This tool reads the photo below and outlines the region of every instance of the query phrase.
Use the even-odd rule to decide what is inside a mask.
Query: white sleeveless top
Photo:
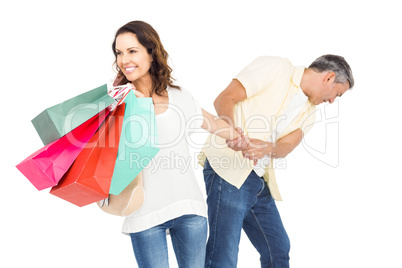
[[[122,232],[126,234],[143,231],[170,220],[184,215],[191,214],[207,217],[205,201],[196,179],[192,165],[192,159],[189,150],[189,135],[201,127],[203,120],[202,112],[199,105],[188,91],[181,89],[168,88],[169,106],[165,112],[156,116],[159,139],[160,150],[148,165],[143,170],[143,178],[145,193],[145,197],[143,205],[139,210],[130,216],[126,217],[123,225]]]

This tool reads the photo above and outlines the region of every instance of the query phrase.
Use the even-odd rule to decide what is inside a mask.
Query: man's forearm
[[[285,157],[295,149],[300,142],[301,142],[303,133],[302,133],[301,129],[300,129],[295,130],[295,131],[280,139],[275,143],[270,144],[272,147],[271,152],[274,158],[283,158]]]
[[[226,89],[220,93],[214,102],[214,106],[218,116],[226,121],[230,125],[233,127],[236,127],[234,123],[234,105],[239,102],[244,100],[247,98],[246,91],[242,84],[237,80],[233,79]]]
[[[249,158],[255,160],[260,159],[266,155],[272,158],[282,158],[286,157],[289,153],[293,151],[296,146],[301,142],[302,136],[302,132],[299,128],[293,132],[280,139],[275,143],[270,142],[258,139],[249,139],[249,143],[247,148],[242,152]]]
[[[220,97],[220,96],[214,101],[214,106],[218,116],[222,119],[226,121],[227,123],[233,127],[237,127],[234,124],[234,118],[233,111],[234,105],[231,98],[225,97]]]
[[[284,143],[278,142],[276,143],[270,143],[270,145],[268,147],[269,153],[268,155],[272,158],[283,158],[293,151],[294,147],[290,144],[288,143]]]

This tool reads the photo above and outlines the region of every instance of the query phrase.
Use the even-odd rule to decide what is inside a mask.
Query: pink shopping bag
[[[50,193],[63,199],[80,207],[102,200],[108,197],[110,187],[119,147],[119,143],[122,130],[125,108],[125,102],[110,113],[104,122],[90,140],[85,148],[79,154],[73,164],[60,181],[57,186],[52,187]]]
[[[15,167],[39,190],[42,190],[56,185],[73,163],[79,154],[83,149],[105,119],[109,112],[109,109],[107,108],[57,140],[47,145],[28,157]]]

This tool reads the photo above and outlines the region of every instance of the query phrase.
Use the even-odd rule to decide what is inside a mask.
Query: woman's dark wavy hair
[[[168,58],[168,54],[165,50],[161,42],[158,34],[152,26],[142,21],[132,21],[121,27],[116,33],[112,46],[113,52],[115,56],[115,60],[114,65],[118,73],[114,83],[114,85],[123,85],[129,82],[120,69],[117,64],[116,39],[119,35],[127,32],[135,34],[140,44],[146,48],[148,53],[152,58],[151,66],[149,70],[152,80],[152,90],[151,94],[155,93],[160,96],[166,90],[168,86],[179,89],[181,88],[173,84],[174,79],[171,75],[172,69],[167,62]]]

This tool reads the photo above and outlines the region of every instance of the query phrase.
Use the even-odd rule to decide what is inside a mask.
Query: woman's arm
[[[203,123],[201,127],[209,132],[217,135],[222,138],[230,141],[234,141],[235,140],[239,141],[242,139],[242,135],[231,126],[224,120],[220,118],[209,113],[203,109],[202,108],[203,119]]]

